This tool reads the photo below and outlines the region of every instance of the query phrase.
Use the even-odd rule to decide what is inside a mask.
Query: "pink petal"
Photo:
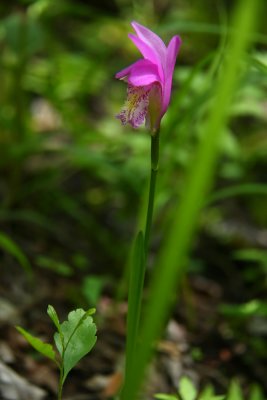
[[[162,80],[163,78],[164,80],[164,75],[163,68],[160,56],[159,56],[158,52],[157,52],[145,42],[138,37],[132,34],[129,34],[128,36],[139,50],[145,59],[146,59],[157,65]]]
[[[180,37],[176,35],[170,41],[167,48],[167,55],[166,60],[167,58],[166,67],[166,72],[167,76],[172,75],[176,61],[177,55],[179,51],[182,41]]]
[[[132,67],[128,76],[128,81],[131,85],[136,86],[146,86],[151,84],[155,82],[157,82],[161,83],[161,79],[159,75],[158,67],[154,64],[149,61],[144,59],[137,63]]]
[[[166,47],[164,43],[160,37],[153,32],[147,28],[134,21],[131,24],[135,31],[138,37],[144,42],[157,53],[162,63],[162,65],[165,65],[166,55]]]
[[[116,117],[121,120],[122,124],[125,125],[128,123],[132,125],[133,128],[138,128],[144,121],[146,117],[148,112],[149,98],[150,87],[147,88],[128,85],[127,92],[127,99],[121,111]]]
[[[127,67],[117,73],[116,72],[115,78],[120,79],[122,79],[128,76],[132,68],[134,68],[136,64],[137,64],[141,61],[143,61],[143,59],[141,59],[139,60]]]
[[[154,63],[158,63],[160,60],[157,52],[149,45],[141,39],[133,34],[129,33],[128,36],[139,50],[145,59],[147,59]]]
[[[125,80],[133,86],[146,86],[154,82],[158,82],[161,83],[161,80],[157,66],[150,61],[145,59],[141,59],[136,62],[132,64],[128,67],[117,73],[115,76],[117,79],[121,79],[126,78]]]
[[[173,73],[176,61],[177,56],[180,46],[182,42],[179,36],[174,36],[169,43],[167,50],[166,74],[166,78],[164,87],[163,100],[163,106],[162,115],[165,113],[168,107],[170,101],[172,85]]]

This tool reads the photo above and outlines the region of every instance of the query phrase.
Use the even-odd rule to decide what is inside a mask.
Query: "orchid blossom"
[[[116,74],[116,78],[124,81],[128,83],[127,94],[127,99],[124,106],[121,111],[117,116],[124,125],[129,123],[135,128],[139,127],[145,121],[152,134],[159,129],[161,120],[167,110],[170,100],[172,84],[172,80],[176,59],[181,43],[180,37],[176,35],[171,39],[167,48],[161,38],[147,28],[136,22],[132,22],[132,27],[134,28],[136,35],[132,34],[128,35],[140,52],[144,58],[139,60]]]

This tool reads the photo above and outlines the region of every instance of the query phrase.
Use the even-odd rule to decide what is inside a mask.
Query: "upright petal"
[[[139,50],[145,59],[146,59],[157,65],[160,76],[163,81],[164,79],[164,73],[160,57],[157,52],[138,37],[132,34],[129,34],[128,36]]]
[[[161,38],[153,32],[147,28],[141,25],[134,21],[132,23],[132,27],[133,27],[139,39],[149,47],[157,57],[157,60],[162,66],[163,71],[165,71],[166,65],[166,56],[167,50],[165,45]],[[133,40],[132,37],[131,40]]]
[[[173,74],[174,69],[178,52],[181,44],[182,42],[179,36],[174,36],[170,41],[168,47],[167,46],[166,68],[166,76],[163,97],[163,104],[162,114],[163,116],[168,107],[170,100],[172,84]]]
[[[173,74],[174,67],[176,62],[176,60],[182,41],[180,37],[176,35],[170,41],[167,48],[166,65],[166,75],[169,76]]]
[[[149,29],[134,21],[131,24],[135,31],[138,37],[144,42],[152,48],[154,49],[154,51],[158,53],[161,58],[161,59],[165,61],[166,53],[166,47],[164,43],[160,37],[150,30]]]

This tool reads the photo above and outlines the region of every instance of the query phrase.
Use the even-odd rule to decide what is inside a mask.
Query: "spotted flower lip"
[[[131,24],[136,34],[128,34],[129,37],[141,53],[144,58],[137,61],[116,74],[116,78],[127,82],[128,86],[126,103],[117,117],[125,124],[129,123],[135,128],[139,127],[145,120],[151,131],[159,130],[160,122],[167,110],[169,105],[171,94],[173,74],[177,56],[180,46],[182,42],[180,37],[176,35],[172,37],[167,47],[160,37],[150,30],[136,22],[132,22]]]

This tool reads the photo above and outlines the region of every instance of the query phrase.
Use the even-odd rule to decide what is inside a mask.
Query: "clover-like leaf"
[[[62,358],[63,368],[63,382],[64,382],[69,372],[78,362],[83,357],[92,349],[96,342],[96,327],[91,316],[90,315],[95,311],[91,309],[86,312],[82,309],[77,309],[69,313],[68,320],[63,322],[60,326],[61,330],[61,334],[57,332],[54,336],[55,343]]]
[[[22,328],[18,326],[16,326],[16,328],[24,337],[30,345],[40,353],[54,361],[57,364],[55,352],[51,344],[49,344],[45,343],[38,338],[35,337]]]

